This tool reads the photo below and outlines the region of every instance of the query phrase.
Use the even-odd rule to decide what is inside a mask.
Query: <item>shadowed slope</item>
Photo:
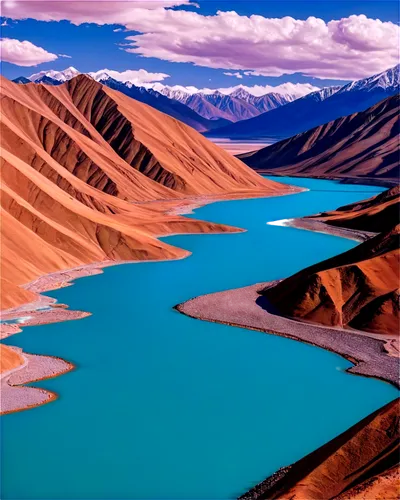
[[[239,161],[212,144],[191,128],[141,103],[136,102],[117,92],[81,75],[60,86],[19,85],[1,79],[1,125],[2,295],[2,308],[12,307],[35,298],[34,294],[19,287],[43,274],[94,262],[126,260],[180,258],[188,253],[157,240],[156,235],[185,232],[232,231],[228,227],[165,213],[178,204],[185,204],[185,196],[256,196],[287,192],[291,189],[263,179]]]
[[[399,105],[400,99],[398,95],[386,99],[364,111],[340,118],[255,152],[242,154],[238,157],[255,170],[281,175],[293,175],[336,178],[368,177],[386,179],[396,182],[399,177]]]
[[[308,217],[308,219],[318,219],[330,225],[372,232],[389,231],[393,226],[394,221],[399,221],[400,209],[400,186],[396,186],[378,195],[363,201],[341,207],[336,210],[323,213]]]
[[[275,306],[280,313],[286,316],[330,326],[348,326],[363,330],[380,333],[398,334],[399,314],[398,286],[400,253],[399,248],[400,225],[389,232],[381,234],[344,253],[305,269],[269,288],[264,289],[261,293]]]
[[[320,500],[361,498],[376,499],[381,498],[387,500],[399,497],[360,496],[354,497],[346,492],[355,494],[354,486],[359,491],[369,487],[373,478],[376,482],[376,476],[397,464],[399,453],[399,400],[397,399],[370,415],[340,435],[292,465],[282,478],[272,476],[242,497],[241,500],[270,500],[274,499],[289,500]],[[390,477],[386,488],[390,491],[396,491],[396,485]]]

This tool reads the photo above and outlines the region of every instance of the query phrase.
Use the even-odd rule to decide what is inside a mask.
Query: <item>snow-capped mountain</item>
[[[341,87],[328,87],[309,94],[292,102],[250,119],[229,125],[221,129],[210,132],[209,135],[228,138],[269,137],[288,137],[308,130],[341,117],[365,110],[386,98],[399,93],[399,65],[376,75],[347,84]]]
[[[175,99],[182,103],[187,105],[204,117],[211,119],[224,118],[234,122],[253,117],[287,103],[293,101],[296,97],[290,94],[284,95],[277,93],[268,93],[264,95],[255,95],[248,91],[245,87],[240,85],[229,89],[204,89],[200,90],[195,87],[189,87],[175,86],[171,87],[156,83],[152,88],[171,99]]]
[[[369,92],[379,89],[383,90],[387,92],[399,90],[400,82],[400,64],[383,72],[379,73],[367,78],[352,82],[342,87],[341,92],[357,91],[361,90]]]
[[[80,72],[75,68],[71,66],[62,71],[51,70],[43,71],[31,75],[28,79],[33,82],[35,82],[43,77],[47,77],[51,78],[60,82],[64,82],[80,74]]]
[[[338,86],[334,86],[330,87],[326,87],[321,89],[321,90],[311,93],[306,96],[301,99],[303,99],[307,98],[307,100],[313,99],[315,101],[320,102],[330,97],[337,92],[343,88],[344,87]]]

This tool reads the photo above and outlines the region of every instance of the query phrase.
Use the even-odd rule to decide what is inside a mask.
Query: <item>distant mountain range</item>
[[[202,132],[220,128],[231,123],[254,117],[283,105],[296,99],[296,95],[292,94],[267,93],[266,95],[256,96],[245,90],[243,86],[236,87],[231,94],[222,93],[218,90],[206,92],[198,92],[192,93],[158,84],[142,86],[137,86],[129,82],[121,82],[113,78],[105,71],[88,73],[92,78],[101,83],[116,89],[140,101],[150,105],[163,112],[172,116]],[[62,71],[50,70],[35,73],[28,78],[20,77],[13,80],[15,83],[26,84],[31,82],[49,85],[57,85],[69,80],[80,73],[75,67],[69,67]]]
[[[239,158],[254,169],[270,174],[336,178],[366,178],[382,179],[394,183],[398,182],[400,173],[399,168],[399,111],[400,99],[399,94],[385,99],[364,111],[334,120],[285,140],[279,142],[255,152],[242,154]]]
[[[215,137],[240,138],[287,137],[307,130],[343,116],[349,115],[355,112],[362,111],[382,100],[399,92],[399,64],[397,66],[379,74],[338,87],[325,88],[307,95],[292,102],[256,117],[212,131],[209,135]]]
[[[181,90],[177,90],[164,86],[159,92],[168,97],[179,101],[185,104],[202,116],[211,119],[220,118],[224,118],[232,122],[236,122],[254,117],[288,103],[296,99],[294,95],[288,94],[284,95],[277,93],[270,93],[260,96],[253,95],[240,86],[230,94],[225,94],[217,90],[211,93],[198,92],[194,93],[189,93]]]
[[[293,94],[269,93],[260,96],[254,95],[243,86],[218,90],[204,89],[200,91],[191,87],[169,87],[159,83],[137,86],[130,82],[122,82],[112,78],[105,70],[87,74],[93,79],[171,116],[212,137],[243,139],[267,137],[289,137],[345,115],[364,110],[385,98],[398,93],[399,87],[399,65],[382,73],[341,86],[328,87],[312,92],[300,98]],[[75,68],[69,67],[62,71],[51,70],[38,72],[28,78],[20,77],[14,80],[15,83],[25,84],[30,82],[41,83],[48,85],[58,85],[81,73]]]

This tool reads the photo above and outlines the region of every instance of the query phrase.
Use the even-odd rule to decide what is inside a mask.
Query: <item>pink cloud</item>
[[[224,72],[224,75],[228,76],[232,76],[237,78],[242,80],[243,76],[240,72]]]
[[[326,22],[315,17],[299,20],[287,16],[282,18],[267,18],[259,15],[243,16],[233,12],[219,12],[215,15],[205,16],[193,11],[172,10],[165,7],[188,4],[197,6],[188,0],[161,0],[118,2],[97,2],[94,9],[91,1],[34,1],[3,2],[3,15],[13,19],[32,18],[45,21],[67,20],[78,25],[83,23],[118,24],[139,34],[127,37],[128,46],[123,46],[122,50],[146,57],[153,57],[167,61],[192,63],[198,66],[222,69],[232,73],[245,71],[252,75],[277,76],[299,72],[306,75],[320,78],[357,79],[382,71],[398,63],[398,41],[400,34],[400,27],[392,23],[368,18],[364,15],[353,15],[342,19]]]
[[[312,17],[305,20],[297,20],[290,17],[271,19],[255,15],[248,17],[239,15],[235,12],[219,12],[214,16],[203,16],[195,12],[157,9],[151,13],[143,10],[139,11],[134,22],[127,23],[130,29],[138,31],[142,34],[126,37],[133,45],[125,51],[175,62],[189,62],[196,65],[231,70],[245,70],[254,75],[277,76],[299,72],[310,76],[322,78],[357,79],[382,71],[398,63],[398,39],[400,35],[400,27],[392,23],[369,19],[363,15],[328,22]]]
[[[56,60],[58,56],[49,52],[42,48],[35,45],[28,41],[21,41],[14,39],[4,38],[0,40],[0,52],[2,61],[11,63],[20,66],[35,66],[42,63]]]
[[[119,2],[91,0],[43,0],[15,1],[11,0],[2,3],[2,15],[14,19],[26,19],[30,18],[42,21],[55,21],[68,20],[72,23],[78,25],[85,23],[94,23],[99,25],[110,24],[117,24],[124,25],[134,20],[136,11],[143,9],[149,12],[159,9],[189,4],[191,0],[135,0]],[[193,2],[192,6],[197,6]]]

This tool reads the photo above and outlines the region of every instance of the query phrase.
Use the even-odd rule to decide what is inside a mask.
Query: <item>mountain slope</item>
[[[191,128],[81,74],[59,86],[19,85],[2,78],[1,83],[1,218],[2,257],[1,262],[2,308],[8,308],[34,299],[35,295],[19,286],[43,274],[95,262],[129,260],[175,258],[185,256],[186,252],[156,239],[157,235],[183,232],[230,231],[228,227],[173,215],[170,209],[183,202],[186,196],[254,196],[288,191],[288,187],[264,180],[239,161],[212,144]]]
[[[188,95],[184,100],[185,104],[202,116],[210,120],[215,120],[221,118],[226,120],[230,122],[236,121],[236,117],[229,112],[220,109],[206,99],[206,96],[199,94],[194,94],[192,95]]]
[[[279,477],[272,476],[248,493],[242,496],[240,500],[270,500],[274,499],[289,500],[351,499],[364,500],[393,500],[398,497],[399,480],[393,472],[393,468],[398,469],[399,445],[399,398],[391,402],[369,415],[346,431],[292,465]],[[383,492],[395,494],[388,496],[380,496]],[[383,476],[387,478],[385,484],[381,484]],[[355,494],[363,491],[365,496]],[[375,481],[375,488],[371,487]]]
[[[234,97],[230,95],[226,95],[217,91],[211,94],[202,94],[202,97],[215,107],[229,116],[232,121],[241,121],[259,115],[260,113],[258,109],[250,103]]]
[[[349,228],[364,231],[374,232],[389,231],[393,225],[393,221],[399,220],[400,208],[400,186],[398,185],[369,199],[349,205],[341,207],[336,210],[307,217],[309,219],[317,219],[329,225]]]
[[[400,224],[387,233],[382,233],[354,248],[344,253],[305,269],[271,287],[265,289],[261,292],[277,310],[282,315],[329,326],[350,327],[377,333],[398,334],[399,316],[399,302],[398,281],[400,261]],[[396,225],[396,220],[391,222]]]
[[[156,87],[155,90],[172,99],[177,100],[190,107],[203,117],[214,120],[218,118],[223,118],[235,122],[253,117],[281,106],[296,99],[296,97],[288,94],[284,95],[276,93],[269,93],[259,96],[253,95],[242,87],[238,87],[230,93],[223,93],[217,90],[208,92],[204,92],[198,91],[190,93],[183,88],[179,89],[173,89],[165,86],[161,88]]]
[[[309,94],[286,105],[263,114],[257,117],[210,132],[209,136],[234,138],[285,137],[300,133],[317,126],[340,117],[364,110],[389,96],[399,94],[399,65],[380,74],[348,84],[340,88],[329,88]]]
[[[138,87],[128,82],[124,83],[118,81],[110,77],[106,73],[98,74],[98,81],[102,84],[119,91],[136,100],[144,103],[185,123],[198,131],[203,132],[210,130],[215,127],[219,128],[231,122],[221,116],[221,119],[211,120],[205,118],[194,111],[188,106],[177,101],[166,97],[156,91],[142,87]],[[69,68],[63,72],[59,72],[51,70],[32,75],[30,80],[23,77],[18,78],[14,80],[15,83],[26,84],[32,82],[36,84],[41,83],[47,85],[59,85],[68,81],[80,74],[75,68]]]
[[[399,108],[400,100],[398,95],[386,99],[364,111],[332,121],[303,133],[279,142],[253,153],[246,153],[239,156],[243,161],[254,169],[277,174],[342,178],[355,177],[361,178],[366,177],[388,179],[397,182],[399,175]]]

